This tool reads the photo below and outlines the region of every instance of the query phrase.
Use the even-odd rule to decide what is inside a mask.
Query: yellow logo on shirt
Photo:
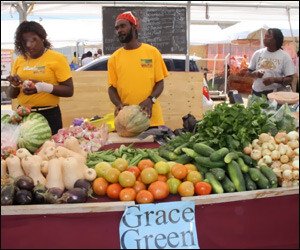
[[[27,66],[22,69],[25,71],[33,71],[34,74],[43,73],[45,73],[45,68],[47,67],[43,66],[37,66],[29,67],[31,66]]]
[[[144,68],[151,68],[152,66],[152,59],[141,59],[141,66]]]

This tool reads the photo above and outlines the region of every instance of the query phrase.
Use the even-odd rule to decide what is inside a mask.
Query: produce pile
[[[179,130],[171,137],[166,137],[164,145],[154,149],[143,149],[122,145],[117,149],[100,150],[109,132],[103,128],[100,132],[88,123],[82,122],[61,130],[51,139],[45,131],[44,120],[37,113],[24,113],[21,123],[11,124],[15,120],[10,117],[2,117],[1,127],[16,126],[20,129],[17,136],[19,138],[15,148],[11,148],[1,155],[1,205],[41,203],[68,203],[87,202],[89,196],[107,196],[110,200],[133,201],[140,203],[148,203],[167,198],[169,194],[176,194],[180,196],[187,196],[217,194],[283,187],[299,186],[299,135],[295,128],[294,120],[288,107],[283,104],[279,109],[262,99],[249,102],[248,108],[238,104],[230,106],[225,103],[217,105],[214,110],[208,112],[202,120],[198,122],[190,115],[185,117],[184,129]],[[139,133],[149,126],[149,121],[131,107],[127,114],[119,117],[119,122],[128,125],[120,127],[123,135],[130,136]],[[99,137],[102,141],[97,145],[90,143]],[[133,124],[139,124],[135,130]]]

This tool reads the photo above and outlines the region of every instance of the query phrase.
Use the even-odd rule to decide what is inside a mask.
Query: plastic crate
[[[115,130],[114,117],[114,113],[109,113],[105,115],[102,118],[94,120],[89,119],[88,122],[96,127],[100,127],[103,124],[107,124],[109,128],[109,132],[111,132]]]

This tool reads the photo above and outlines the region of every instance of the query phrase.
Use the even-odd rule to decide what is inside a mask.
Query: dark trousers
[[[57,106],[57,107],[45,110],[43,110],[33,111],[39,113],[44,116],[47,120],[51,129],[52,133],[52,135],[56,134],[58,131],[58,130],[62,128],[62,118],[61,111],[59,106]]]
[[[262,95],[265,95],[267,97],[268,94],[273,92],[273,90],[264,91],[260,92],[256,92],[256,91],[252,89],[252,95],[256,95],[257,96],[262,97]]]

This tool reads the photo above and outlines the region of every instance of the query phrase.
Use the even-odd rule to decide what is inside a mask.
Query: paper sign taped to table
[[[199,249],[197,234],[195,223],[195,203],[192,201],[178,201],[174,202],[166,202],[154,204],[141,204],[127,207],[121,219],[119,231],[120,235],[120,245],[121,249],[195,249]]]

